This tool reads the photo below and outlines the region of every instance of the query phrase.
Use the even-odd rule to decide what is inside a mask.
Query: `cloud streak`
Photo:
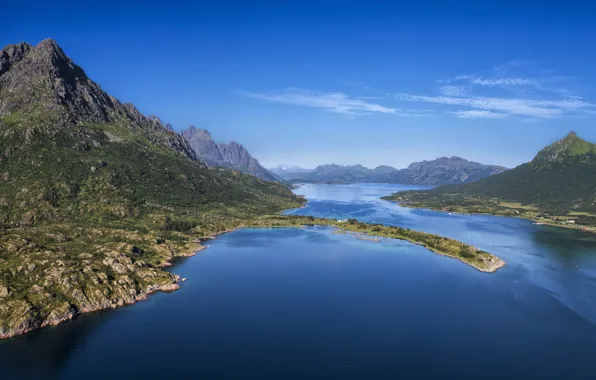
[[[248,97],[267,101],[277,103],[308,107],[321,109],[328,112],[350,116],[364,115],[377,113],[402,115],[401,109],[388,107],[370,101],[366,98],[351,97],[339,92],[332,93],[316,92],[295,88],[291,88],[284,91],[276,93],[264,93],[242,92],[241,94]]]
[[[456,77],[456,80],[461,80],[466,81],[472,84],[481,86],[498,87],[498,86],[505,87],[527,86],[540,87],[537,81],[533,78],[511,77],[483,78],[485,77],[469,76],[465,75]]]
[[[425,96],[406,94],[397,94],[400,100],[412,102],[421,102],[457,106],[463,106],[488,111],[496,111],[504,114],[511,115],[534,118],[555,118],[560,116],[567,112],[580,112],[595,106],[580,99],[546,100],[521,99],[513,98],[479,97]]]
[[[465,95],[466,89],[462,86],[444,85],[446,86],[441,86],[439,90],[443,94],[447,96],[461,96]]]
[[[460,118],[484,118],[501,119],[509,116],[506,114],[483,110],[468,110],[466,111],[451,111],[446,113],[453,114]]]
[[[394,94],[395,98],[402,101],[434,104],[441,105],[445,108],[442,112],[461,118],[485,118],[500,119],[508,117],[518,117],[528,120],[553,119],[568,116],[588,115],[596,112],[596,105],[585,100],[581,97],[573,95],[572,91],[562,85],[569,84],[567,77],[556,75],[552,71],[540,70],[535,62],[513,61],[504,65],[499,66],[485,75],[462,75],[446,80],[438,80],[438,95]],[[536,76],[521,75],[523,70],[527,75],[529,67]]]

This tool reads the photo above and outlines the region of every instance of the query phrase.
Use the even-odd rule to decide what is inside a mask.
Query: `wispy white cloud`
[[[405,116],[411,116],[408,112],[398,108],[388,107],[368,100],[376,100],[363,97],[351,97],[339,92],[331,93],[317,92],[296,88],[291,88],[284,91],[275,93],[264,93],[242,92],[242,95],[257,99],[278,103],[301,106],[316,108],[326,111],[353,117],[354,116],[378,113],[385,114],[391,114]]]
[[[529,86],[540,87],[537,81],[533,78],[511,77],[504,77],[488,78],[476,76],[463,75],[455,78],[457,80],[463,80],[475,85],[495,87],[496,86],[510,87],[519,86]]]
[[[500,119],[504,118],[508,116],[507,114],[483,110],[468,110],[466,111],[448,111],[447,113],[453,114],[461,118],[487,118]]]
[[[374,96],[359,96],[354,98],[357,98],[355,99],[372,100],[386,100],[387,98],[388,97]]]
[[[394,94],[395,98],[402,101],[428,103],[443,105],[447,107],[457,107],[456,111],[447,109],[442,111],[462,118],[504,118],[510,116],[519,117],[525,119],[549,119],[582,114],[590,114],[596,111],[596,105],[574,94],[567,77],[557,75],[553,72],[539,69],[536,62],[522,61],[512,61],[488,71],[485,75],[461,75],[454,78],[437,80],[439,96],[407,94]],[[530,68],[535,75],[527,75]]]
[[[397,94],[398,98],[403,101],[420,102],[459,106],[466,106],[472,108],[483,110],[500,112],[505,114],[512,115],[535,118],[555,118],[560,116],[567,112],[571,112],[575,111],[579,112],[596,106],[579,99],[547,100],[520,99],[516,98],[479,97],[425,96],[406,94]]]
[[[466,91],[464,87],[463,86],[445,85],[446,86],[441,86],[439,90],[443,95],[450,96],[461,96],[465,95]]]

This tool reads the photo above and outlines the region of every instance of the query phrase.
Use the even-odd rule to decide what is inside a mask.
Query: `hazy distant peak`
[[[260,165],[258,161],[250,155],[243,145],[233,141],[228,144],[222,143],[215,143],[210,133],[206,130],[191,126],[180,133],[188,141],[200,160],[209,166],[214,167],[218,167],[231,168],[243,172],[251,174],[261,179],[268,181],[277,181],[276,177],[266,169]]]
[[[196,128],[195,126],[189,126],[187,129],[182,131],[181,133],[187,140],[194,139],[203,139],[212,140],[212,138],[210,132],[205,129]]]

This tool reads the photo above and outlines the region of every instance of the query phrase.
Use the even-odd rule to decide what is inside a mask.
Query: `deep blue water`
[[[378,243],[363,241],[320,227],[297,229],[246,229],[227,234],[209,243],[209,248],[170,269],[188,279],[176,293],[153,295],[149,300],[121,309],[84,315],[71,322],[0,343],[0,379],[158,378],[257,379],[302,379],[489,378],[596,378],[596,235],[536,225],[524,220],[486,216],[466,216],[403,208],[378,198],[405,186],[370,184],[352,185],[305,185],[295,191],[308,197],[308,206],[287,213],[365,220],[410,227],[457,238],[476,245],[505,259],[507,266],[494,273],[483,273],[454,259],[446,258],[405,242],[388,240]]]

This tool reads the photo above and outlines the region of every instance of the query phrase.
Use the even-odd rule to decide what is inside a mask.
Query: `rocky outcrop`
[[[10,279],[9,283],[0,282],[0,339],[19,335],[40,328],[61,323],[83,313],[129,305],[144,299],[156,291],[174,291],[179,289],[180,276],[163,271],[160,267],[167,266],[172,258],[192,256],[203,247],[197,242],[179,243],[156,242],[153,234],[143,235],[121,231],[96,229],[87,232],[87,237],[103,243],[77,256],[62,249],[62,243],[69,240],[76,248],[78,238],[59,232],[55,233],[33,234],[28,229],[0,237],[0,269],[4,277]],[[156,252],[160,264],[156,266],[140,259],[146,249]],[[112,242],[114,236],[140,241],[145,249],[136,248],[128,243]],[[42,238],[48,243],[39,246],[35,241]],[[21,259],[17,261],[10,258],[20,255]]]
[[[229,168],[253,175],[258,178],[268,181],[275,181],[279,179],[276,176],[260,165],[260,163],[253,157],[249,153],[242,145],[235,142],[229,144],[215,143],[208,131],[203,129],[198,129],[192,126],[182,132],[182,136],[188,141],[199,159],[207,165],[211,167],[218,167]]]

